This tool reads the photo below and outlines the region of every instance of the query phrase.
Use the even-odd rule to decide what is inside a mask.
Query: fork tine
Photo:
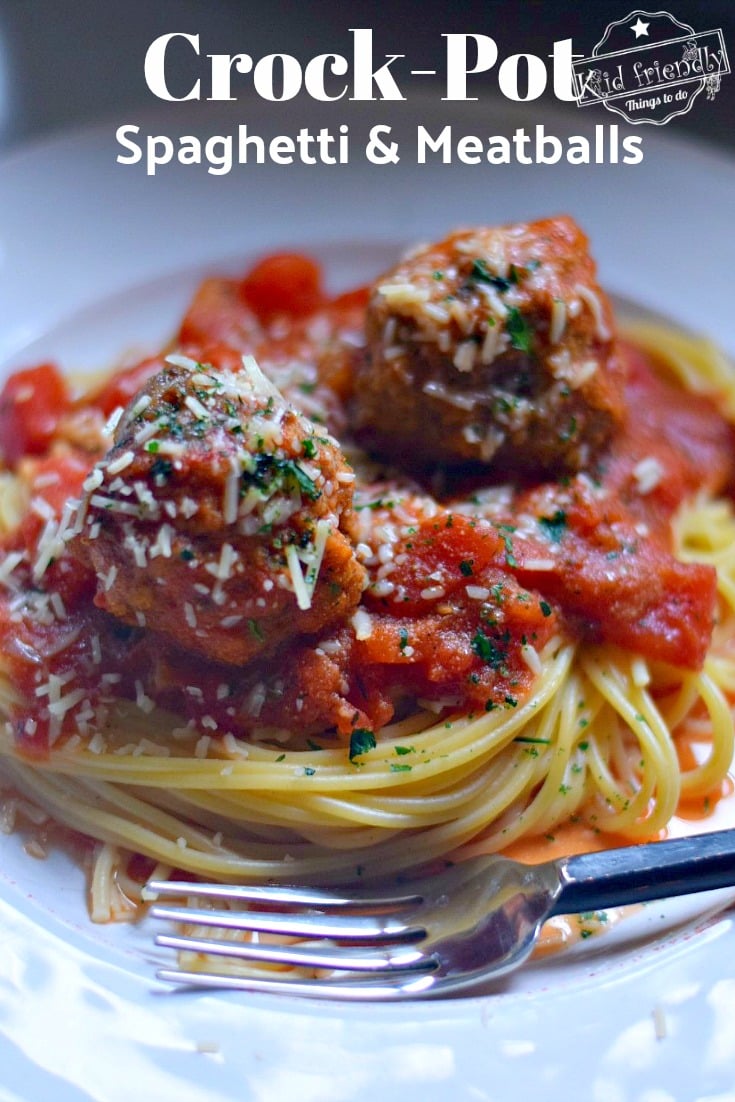
[[[145,890],[146,897],[154,895],[158,897],[181,896],[189,897],[196,896],[238,902],[274,903],[281,907],[313,907],[319,909],[346,908],[364,911],[398,911],[418,904],[422,898],[420,894],[386,895],[373,894],[361,896],[358,891],[352,896],[340,894],[331,891],[284,886],[248,885],[232,885],[183,881],[152,880],[147,883]]]
[[[155,943],[160,946],[182,951],[226,956],[245,960],[294,966],[367,972],[388,972],[392,975],[402,971],[431,970],[436,966],[433,959],[414,949],[403,947],[396,949],[386,948],[373,952],[363,948],[355,949],[348,947],[335,948],[330,946],[316,947],[303,944],[288,945],[280,944],[248,943],[165,934],[156,936]]]
[[[186,987],[248,991],[254,993],[289,995],[308,998],[331,999],[356,1002],[395,1001],[429,994],[434,985],[433,972],[408,973],[405,981],[387,983],[379,976],[370,976],[356,982],[352,977],[320,980],[296,979],[285,975],[283,979],[265,979],[258,977],[237,976],[161,969],[157,973],[157,977],[164,982]]]
[[[425,936],[423,927],[408,925],[390,917],[355,915],[332,915],[309,912],[298,914],[271,913],[256,911],[220,911],[182,907],[156,906],[150,909],[150,917],[191,925],[216,926],[233,930],[307,938],[329,938],[339,940],[379,942],[416,940]]]

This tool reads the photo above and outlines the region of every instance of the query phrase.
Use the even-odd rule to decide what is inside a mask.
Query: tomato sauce
[[[491,518],[474,515],[456,481],[430,516],[422,515],[392,549],[395,564],[390,594],[367,587],[356,619],[318,636],[296,639],[242,669],[189,654],[149,627],[122,626],[93,603],[99,579],[65,551],[63,517],[102,451],[83,452],[64,435],[64,418],[90,406],[106,417],[130,400],[164,361],[156,356],[126,369],[74,405],[54,365],[42,365],[13,375],[0,394],[0,445],[6,466],[19,472],[30,503],[20,527],[3,540],[2,557],[23,556],[8,574],[0,601],[0,642],[20,698],[13,724],[19,747],[31,756],[46,753],[50,744],[79,730],[117,696],[172,709],[205,733],[243,735],[255,728],[282,727],[313,735],[333,731],[345,737],[356,728],[378,729],[415,699],[433,701],[437,708],[478,712],[515,708],[528,696],[538,669],[538,654],[558,634],[619,645],[649,658],[693,670],[701,667],[711,638],[715,603],[715,570],[675,560],[670,547],[670,519],[681,502],[699,489],[720,493],[733,481],[733,433],[710,400],[684,393],[659,375],[645,354],[628,345],[622,348],[628,375],[628,419],[609,450],[583,474],[520,487]],[[319,369],[309,393],[325,391],[326,418],[346,419],[350,388],[349,356],[360,355],[360,331],[366,299],[363,289],[331,300],[323,290],[318,269],[308,259],[284,255],[264,260],[241,280],[209,279],[201,285],[182,322],[177,344],[202,362],[236,362],[244,351],[280,363],[308,355]],[[39,569],[55,523],[58,548]]]

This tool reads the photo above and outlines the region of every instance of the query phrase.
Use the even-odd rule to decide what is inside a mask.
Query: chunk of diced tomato
[[[13,465],[24,455],[41,455],[47,450],[57,430],[60,419],[71,408],[67,384],[56,366],[50,363],[44,363],[34,367],[18,371],[9,377],[0,393],[0,452],[6,464]]]
[[[319,265],[308,257],[298,254],[275,254],[262,260],[239,282],[238,291],[241,300],[253,310],[260,320],[266,323],[280,315],[298,318],[307,316],[324,304],[325,298],[321,284],[321,271]]]

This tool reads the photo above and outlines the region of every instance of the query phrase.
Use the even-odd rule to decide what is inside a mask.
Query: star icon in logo
[[[635,34],[636,39],[642,36],[647,36],[650,23],[642,21],[639,15],[636,23],[632,24],[630,28]]]

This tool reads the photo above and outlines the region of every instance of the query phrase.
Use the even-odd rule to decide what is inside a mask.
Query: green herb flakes
[[[506,319],[506,330],[509,336],[511,345],[514,349],[530,354],[533,349],[534,332],[530,325],[517,308],[513,307],[508,312]]]
[[[538,518],[538,523],[545,536],[553,543],[560,543],[567,528],[567,514],[561,509],[557,509],[551,517],[542,516]]]
[[[480,628],[471,640],[471,648],[474,654],[484,662],[496,670],[502,666],[506,659],[507,655],[505,651],[497,646]]]
[[[349,752],[349,760],[353,761],[360,756],[375,748],[376,744],[376,739],[373,731],[365,728],[355,728],[352,732],[350,737]]]

